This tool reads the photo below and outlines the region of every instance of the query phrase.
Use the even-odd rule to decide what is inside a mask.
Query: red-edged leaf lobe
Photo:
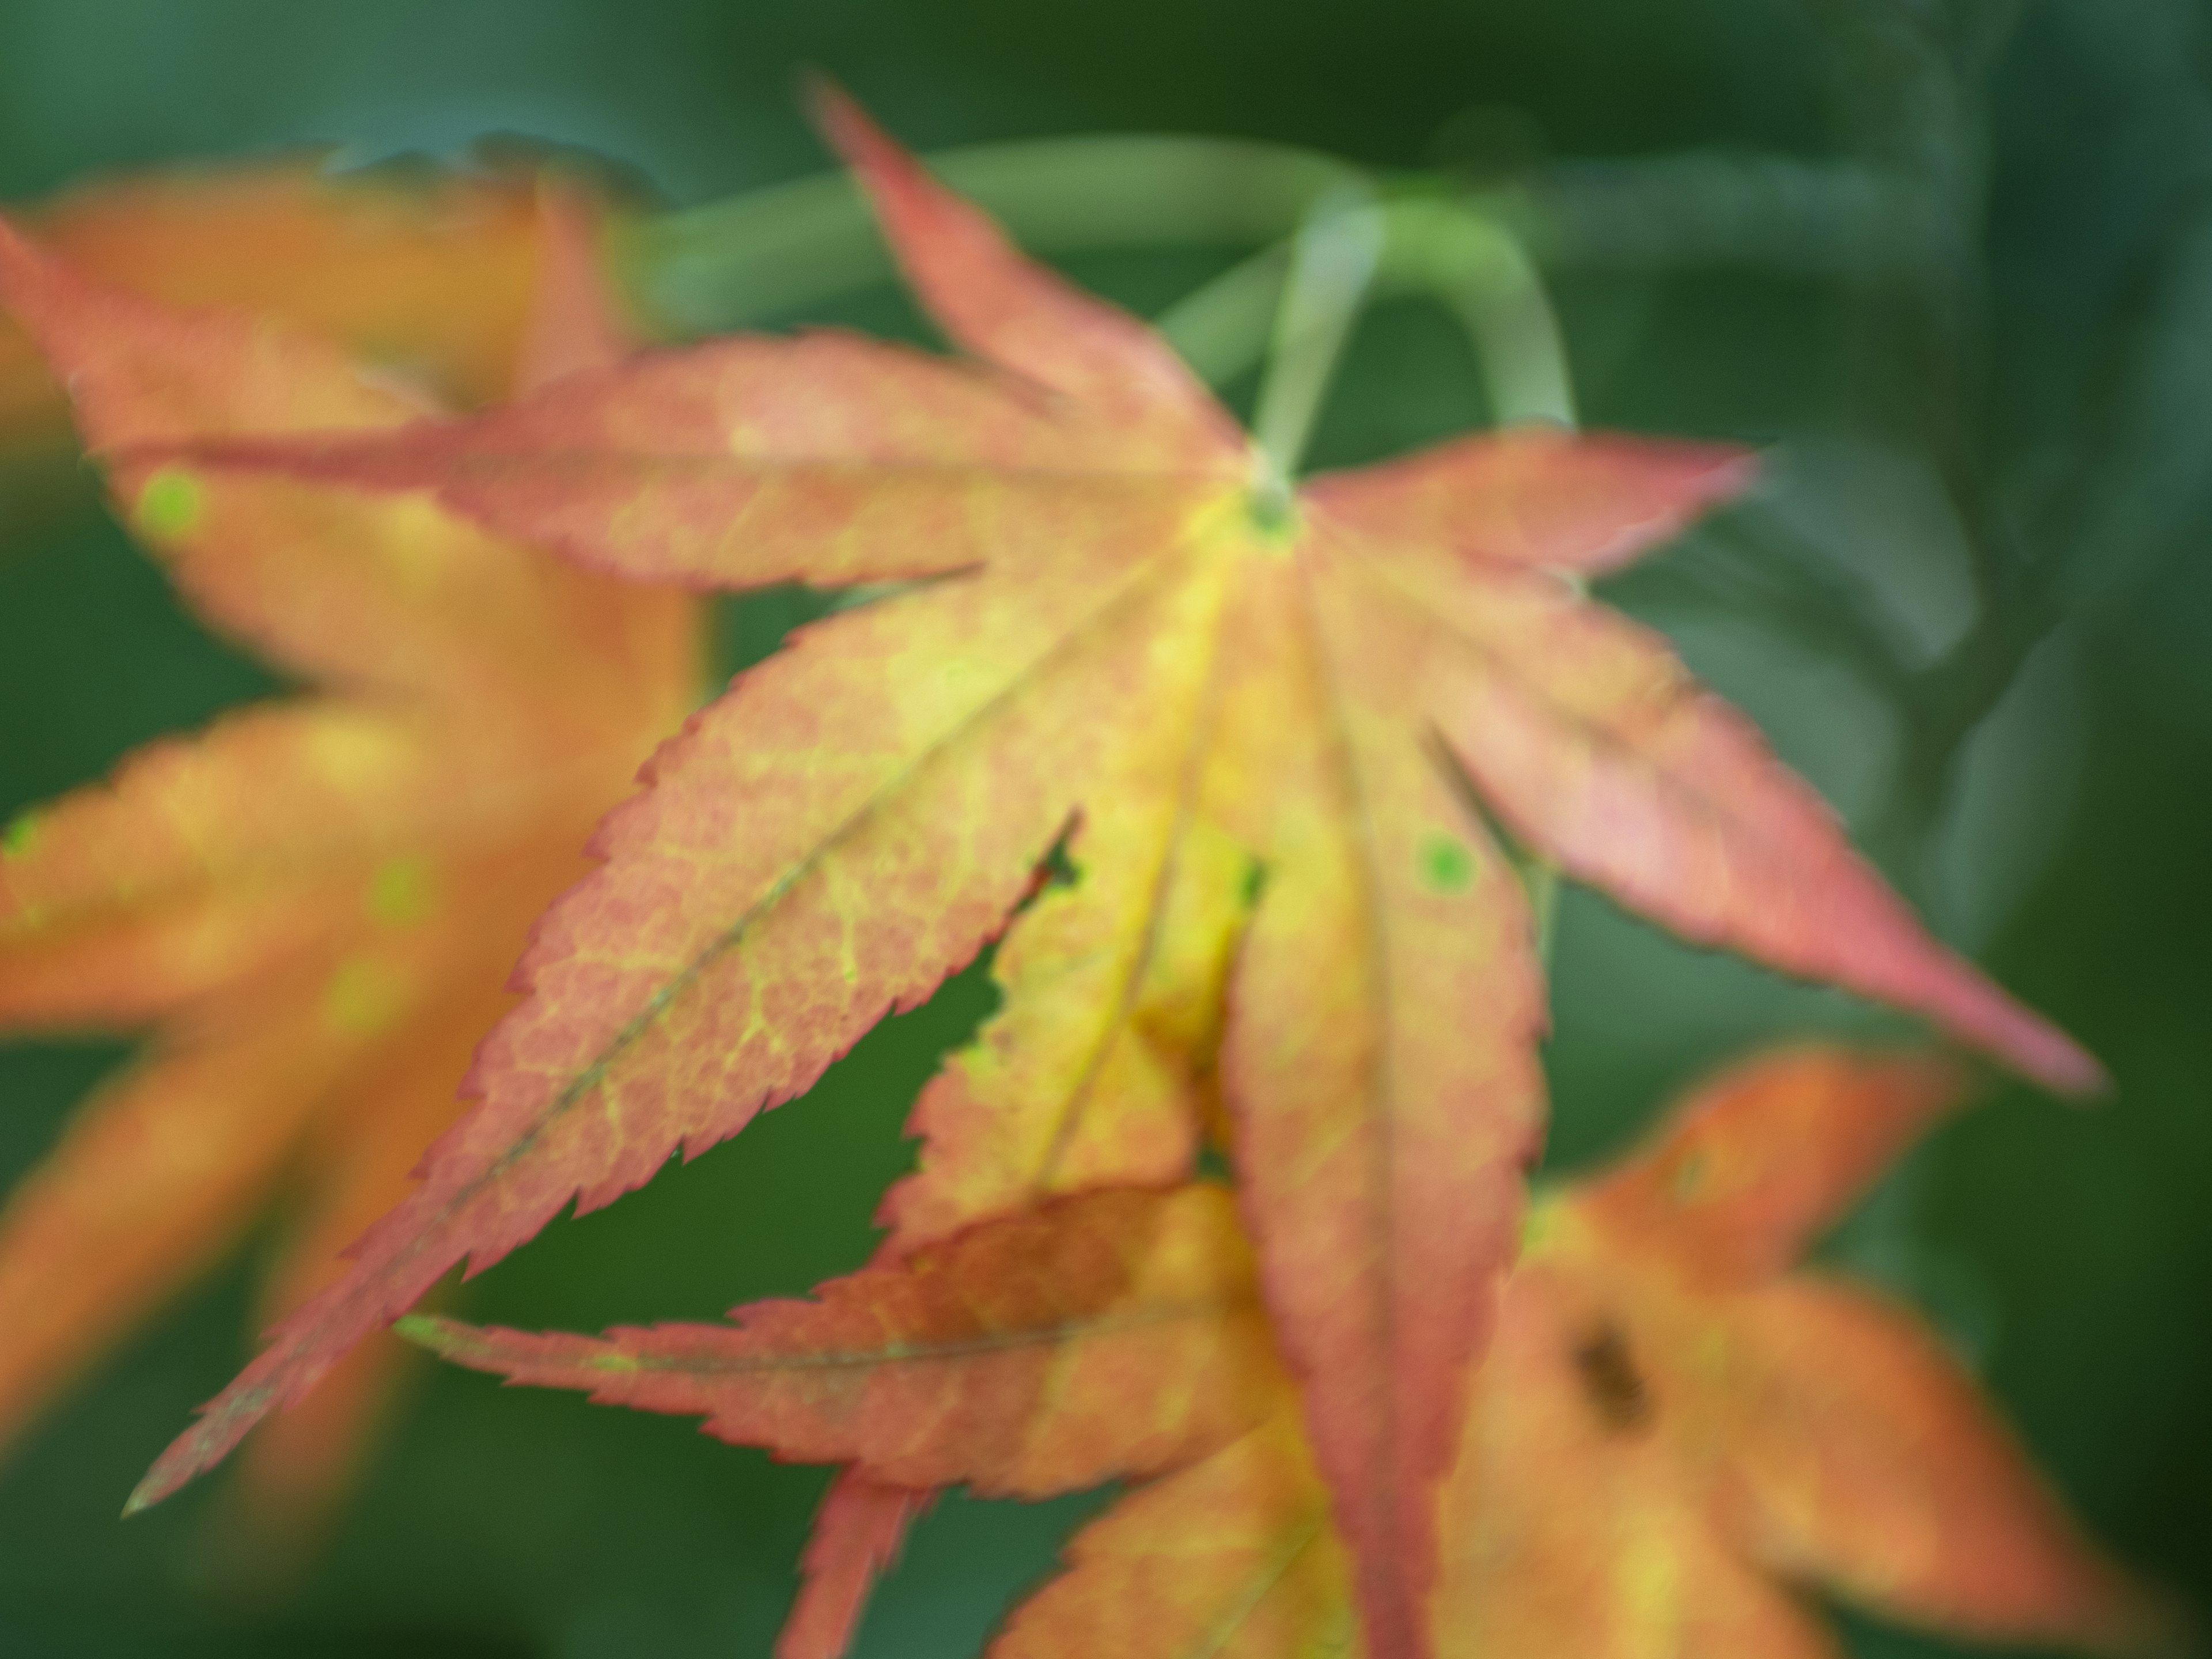
[[[933,1503],[933,1492],[883,1484],[853,1468],[840,1472],[823,1499],[803,1560],[801,1588],[774,1649],[774,1659],[838,1659],[848,1650],[877,1578],[895,1565],[909,1525]]]
[[[1085,497],[1104,514],[1214,496],[1243,484],[1243,459],[1163,443],[1150,429],[1117,427],[974,367],[834,332],[787,339],[737,337],[642,357],[616,371],[568,375],[538,394],[465,422],[422,422],[386,437],[191,442],[172,451],[196,465],[390,490],[434,489],[444,504],[501,534],[558,550],[584,564],[635,578],[733,590],[800,580],[821,586],[915,579],[1003,557]]]
[[[1510,866],[1452,788],[1407,702],[1423,674],[1322,548],[1278,564],[1263,672],[1232,695],[1224,751],[1269,757],[1268,796],[1251,805],[1263,837],[1265,884],[1237,966],[1223,1060],[1240,1181],[1280,1343],[1304,1389],[1316,1458],[1337,1496],[1339,1526],[1355,1561],[1370,1650],[1379,1656],[1425,1651],[1425,1604],[1433,1583],[1437,1488],[1453,1454],[1467,1376],[1485,1341],[1498,1279],[1518,1236],[1522,1170],[1538,1145],[1543,1096],[1532,1052],[1545,1017],[1527,907]]]
[[[2063,1093],[2099,1088],[2104,1074],[2087,1054],[1927,937],[1904,905],[1851,849],[1831,811],[1777,760],[1747,720],[1695,683],[1662,641],[1542,573],[1467,561],[1445,549],[1364,542],[1358,562],[1410,630],[1441,630],[1455,643],[1454,661],[1429,691],[1434,719],[1487,802],[1522,839],[1568,872],[1695,942],[1728,946],[1778,969],[1926,1014],[1959,1036]]]
[[[1875,1052],[1810,1043],[1730,1067],[1674,1108],[1650,1142],[1633,1158],[1580,1191],[1577,1204],[1586,1215],[1623,1237],[1623,1249],[1663,1252],[1686,1273],[1716,1286],[1764,1279],[1787,1268],[1825,1227],[1833,1224],[1901,1152],[1970,1095],[1970,1076],[1957,1062],[1931,1054]]]
[[[817,81],[811,88],[817,121],[860,179],[907,279],[931,316],[956,343],[991,363],[1071,401],[1088,415],[1140,432],[1158,446],[1159,471],[1177,471],[1194,456],[1241,462],[1249,451],[1242,433],[1191,370],[1158,334],[1139,320],[1073,287],[1018,252],[989,216],[937,184],[916,160],[882,133],[855,103],[828,82]]]
[[[1067,1548],[1066,1571],[1018,1607],[988,1650],[989,1659],[1155,1659],[1161,1655],[1206,1655],[1210,1659],[1355,1659],[1364,1650],[1350,1597],[1347,1565],[1328,1522],[1328,1500],[1291,1411],[1286,1410],[1202,1461],[1133,1493],[1077,1534]]]
[[[1601,434],[1577,435],[1545,425],[1452,440],[1401,459],[1313,478],[1299,493],[1305,507],[1355,537],[1382,542],[1444,546],[1476,562],[1554,568],[1593,576],[1619,568],[1671,539],[1705,511],[1739,495],[1753,477],[1753,462],[1743,451],[1723,447]]]
[[[895,1264],[869,1268],[822,1286],[813,1302],[763,1303],[736,1311],[737,1324],[617,1330],[602,1339],[474,1328],[441,1320],[410,1319],[402,1330],[451,1359],[529,1385],[588,1389],[595,1401],[703,1417],[707,1432],[796,1461],[856,1462],[871,1479],[912,1488],[964,1482],[986,1494],[1040,1498],[1188,1463],[1249,1427],[1279,1390],[1230,1195],[1215,1187],[1189,1187],[1170,1194],[1096,1192],[981,1226]]]

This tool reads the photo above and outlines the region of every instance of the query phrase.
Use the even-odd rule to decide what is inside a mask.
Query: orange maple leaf
[[[1741,720],[1696,686],[1661,641],[1588,600],[1565,574],[1614,568],[1743,481],[1735,452],[1532,430],[1460,441],[1396,465],[1312,482],[1287,507],[1266,461],[1152,331],[1032,265],[838,99],[825,107],[921,298],[974,362],[950,362],[839,335],[722,340],[568,382],[485,416],[366,439],[193,445],[199,463],[409,490],[605,570],[728,586],[939,579],[811,629],[661,750],[651,793],[611,817],[596,847],[608,863],[550,911],[521,970],[532,995],[487,1042],[471,1085],[483,1103],[427,1164],[424,1185],[365,1240],[349,1278],[302,1311],[155,1467],[133,1504],[171,1492],[459,1261],[481,1270],[566,1206],[597,1207],[801,1091],[889,1007],[912,1006],[998,933],[1063,837],[1082,877],[986,1051],[924,1106],[933,1154],[890,1217],[919,1237],[982,1210],[1109,1182],[1173,1180],[1194,1156],[1201,1091],[1219,1084],[1267,1297],[1357,1570],[1368,1640],[1378,1656],[1422,1652],[1438,1495],[1540,1129],[1541,981],[1522,886],[1469,795],[1547,858],[1688,936],[1917,1011],[2060,1089],[2094,1087],[2095,1062],[1931,941]]]
[[[443,397],[466,405],[487,403],[512,391],[531,355],[534,301],[544,278],[536,178],[519,169],[468,173],[382,171],[333,175],[323,158],[311,155],[249,167],[131,174],[79,187],[19,213],[19,223],[85,278],[148,299],[180,307],[228,306],[287,318],[337,339],[371,363],[418,377]],[[67,427],[68,400],[30,335],[0,319],[0,447]]]
[[[1448,1485],[1437,1626],[1464,1652],[1630,1656],[1656,1652],[1827,1656],[1836,1650],[1794,1591],[1818,1589],[1894,1619],[1972,1638],[2050,1643],[2106,1653],[2171,1651],[2177,1632],[2165,1613],[2087,1544],[1954,1359],[1916,1315],[1868,1288],[1823,1273],[1784,1273],[1897,1154],[1966,1093],[1958,1067],[1939,1060],[1807,1047],[1741,1064],[1694,1093],[1644,1149],[1613,1171],[1567,1188],[1533,1211],[1528,1246],[1505,1292],[1496,1343],[1476,1382],[1461,1464]]]
[[[1896,1619],[1972,1638],[2049,1642],[2110,1654],[2166,1651],[2177,1626],[2082,1538],[1954,1362],[1917,1318],[1862,1286],[1786,1269],[1905,1145],[1961,1097],[1960,1069],[1936,1059],[1806,1046],[1754,1059],[1693,1092],[1644,1152],[1539,1201],[1526,1254],[1504,1285],[1492,1352],[1460,1404],[1468,1428],[1443,1490],[1438,1583],[1425,1613],[1435,1651],[1451,1659],[1635,1659],[1675,1653],[1777,1659],[1835,1651],[1799,1592],[1820,1589]],[[801,1459],[853,1458],[833,1495],[965,1479],[988,1492],[1044,1497],[1104,1475],[1156,1477],[1073,1539],[1065,1571],[1016,1610],[990,1650],[994,1659],[1135,1659],[1198,1650],[1233,1659],[1317,1659],[1362,1650],[1347,1559],[1249,1280],[1249,1251],[1218,1188],[1164,1194],[1105,1190],[976,1227],[823,1288],[820,1302],[739,1309],[737,1327],[672,1326],[593,1339],[487,1330],[418,1316],[402,1328],[447,1357],[523,1383],[586,1389],[599,1401],[708,1415],[710,1433]],[[821,1651],[823,1600],[803,1595],[778,1652]]]
[[[477,1041],[513,1000],[504,984],[534,915],[586,866],[580,853],[596,817],[623,794],[652,740],[679,722],[699,684],[691,600],[591,575],[485,534],[423,501],[381,501],[307,484],[122,465],[111,476],[119,508],[202,618],[320,689],[228,715],[196,738],[161,741],[125,759],[114,778],[18,818],[0,848],[0,1025],[21,1031],[155,1028],[152,1052],[88,1102],[0,1214],[0,1436],[16,1431],[40,1405],[226,1248],[284,1190],[297,1210],[261,1297],[268,1318],[286,1315],[333,1277],[341,1249],[405,1192],[408,1172],[453,1115],[457,1087]],[[83,434],[97,448],[189,434],[392,427],[427,411],[317,336],[261,313],[181,312],[101,289],[0,227],[0,298],[72,387]],[[398,1347],[365,1352],[252,1462],[247,1492],[297,1518],[340,1485]],[[600,303],[582,203],[549,187],[534,234],[544,241],[527,379],[605,356],[612,320]],[[275,186],[249,179],[233,192],[254,201]]]

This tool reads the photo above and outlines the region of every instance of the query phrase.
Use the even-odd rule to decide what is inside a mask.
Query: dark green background
[[[1963,233],[1987,258],[1975,476],[2031,532],[2057,535],[2049,487],[2087,465],[2092,512],[2057,550],[2085,574],[2065,622],[1971,744],[1949,791],[1892,792],[1899,713],[1820,606],[1777,605],[1763,575],[1815,568],[1906,633],[1937,641],[1959,612],[1956,534],[1928,467],[1923,344],[1895,294],[1769,270],[1574,270],[1558,287],[1591,422],[1778,444],[1763,501],[1618,586],[1851,816],[1940,927],[2095,1048],[2120,1079],[2114,1107],[2079,1113],[2018,1091],[1946,1132],[1844,1232],[1838,1252],[1921,1298],[1978,1363],[2058,1483],[2121,1554],[2172,1582],[2212,1583],[2211,969],[2212,564],[2204,546],[2212,417],[2212,131],[2202,9],[2174,0],[1132,0],[1097,7],[1011,0],[820,0],[798,6],[675,0],[0,0],[0,199],[29,198],[95,170],[332,139],[363,161],[514,131],[617,156],[684,204],[823,166],[790,93],[797,67],[829,69],[919,146],[1085,131],[1187,131],[1295,141],[1385,167],[1747,149],[1990,165],[1986,222]],[[765,1652],[821,1477],[698,1438],[687,1425],[428,1373],[319,1566],[285,1600],[245,1595],[225,1559],[215,1482],[125,1526],[114,1516],[136,1475],[246,1352],[242,1261],[159,1319],[0,1466],[0,1654],[681,1655]],[[974,975],[866,1042],[813,1096],[601,1215],[562,1224],[481,1280],[467,1306],[482,1318],[559,1327],[712,1314],[741,1298],[797,1291],[861,1259],[873,1194],[908,1157],[896,1129],[919,1080],[989,1003]],[[158,580],[82,490],[78,506],[0,521],[0,814],[100,774],[131,745],[267,689],[266,679],[179,617]],[[1809,1029],[1874,1029],[1864,1012],[1670,944],[1578,894],[1566,901],[1556,963],[1555,1158],[1571,1164],[1617,1143],[1667,1090],[1747,1041]],[[923,1527],[862,1638],[870,1659],[972,1651],[1013,1589],[1042,1573],[1082,1503],[1031,1509],[953,1501]],[[1323,461],[1377,456],[1481,418],[1466,352],[1440,320],[1407,304],[1367,324],[1316,448]],[[27,1168],[116,1048],[0,1047],[0,1178]],[[1985,109],[1946,136],[1892,51],[1899,27],[1996,42]],[[1213,267],[1204,257],[1098,258],[1081,272],[1134,305],[1156,308]],[[732,661],[775,635],[773,603],[727,619]],[[1919,1650],[1896,1633],[1855,1625],[1865,1651]],[[887,296],[840,314],[902,325]]]

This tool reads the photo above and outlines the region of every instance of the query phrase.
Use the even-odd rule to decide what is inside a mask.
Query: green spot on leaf
[[[26,811],[15,817],[0,834],[0,857],[12,860],[27,857],[40,838],[43,827],[43,815],[36,811]]]
[[[1473,886],[1479,866],[1473,851],[1454,838],[1439,832],[1431,834],[1423,843],[1419,855],[1422,881],[1431,890],[1446,895],[1465,892]]]
[[[1243,908],[1249,910],[1256,908],[1267,884],[1267,872],[1266,865],[1258,859],[1253,859],[1248,864],[1244,872],[1240,896]]]
[[[1520,1245],[1521,1254],[1525,1257],[1540,1253],[1556,1237],[1558,1200],[1551,1194],[1532,1193],[1529,1204],[1523,1215]]]
[[[168,539],[189,535],[198,525],[204,509],[204,489],[196,477],[180,467],[161,468],[148,482],[139,496],[134,515],[137,528],[153,538]]]
[[[397,928],[424,921],[437,908],[434,873],[428,860],[417,857],[404,857],[386,862],[372,877],[368,900],[368,915],[380,925]]]
[[[1264,545],[1279,551],[1286,551],[1297,539],[1301,526],[1294,494],[1285,482],[1272,477],[1254,489],[1247,498],[1247,515],[1252,529]]]

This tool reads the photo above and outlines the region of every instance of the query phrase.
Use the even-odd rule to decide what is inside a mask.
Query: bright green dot
[[[27,811],[16,816],[0,833],[0,857],[20,859],[27,857],[40,837],[43,826],[43,816],[36,811]]]
[[[1430,836],[1420,848],[1419,861],[1423,881],[1432,890],[1447,894],[1464,892],[1473,885],[1478,866],[1474,854],[1461,842],[1439,832]]]
[[[437,908],[434,875],[428,860],[417,857],[404,857],[385,863],[372,877],[368,901],[368,911],[374,921],[383,926],[398,927],[417,923],[428,918]]]
[[[390,1028],[404,1010],[409,984],[394,966],[372,957],[356,957],[341,963],[332,974],[324,994],[322,1012],[325,1025],[338,1035],[356,1037],[374,1036]]]
[[[1534,1194],[1522,1218],[1520,1248],[1522,1256],[1534,1255],[1543,1250],[1557,1237],[1557,1201],[1548,1194]]]
[[[1246,499],[1247,518],[1253,531],[1264,544],[1279,551],[1285,550],[1296,541],[1301,525],[1294,493],[1286,483],[1270,477],[1252,489]]]
[[[172,538],[187,535],[198,526],[204,509],[204,491],[199,481],[190,472],[174,466],[160,469],[148,482],[139,497],[135,514],[137,527],[154,538]]]
[[[637,1371],[643,1368],[636,1357],[617,1351],[611,1351],[592,1355],[589,1362],[593,1369],[604,1371],[629,1373]]]
[[[1240,898],[1243,908],[1249,910],[1256,908],[1265,890],[1267,878],[1267,865],[1255,858],[1248,863],[1242,883]]]

